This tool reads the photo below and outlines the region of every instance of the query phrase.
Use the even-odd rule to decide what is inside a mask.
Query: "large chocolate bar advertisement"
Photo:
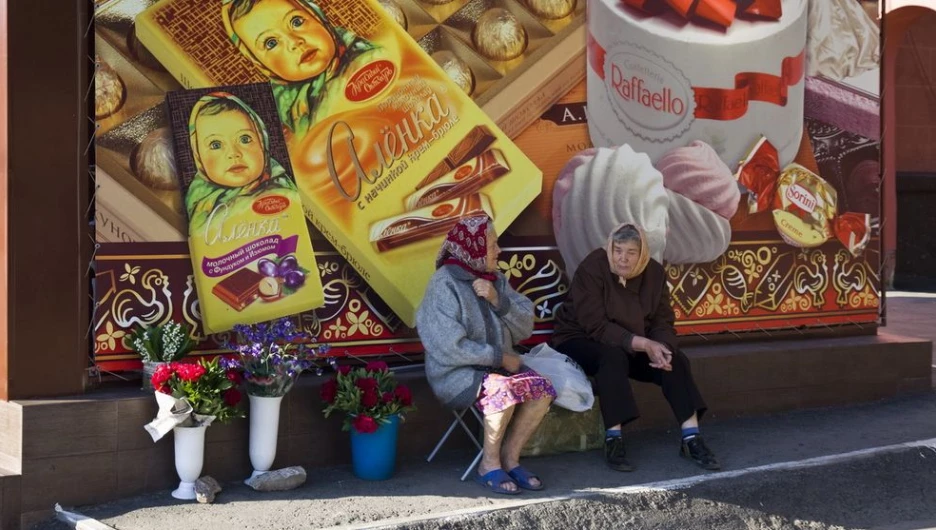
[[[622,221],[644,227],[653,259],[665,264],[680,335],[687,336],[841,327],[858,330],[878,323],[880,302],[880,33],[877,1],[841,0],[95,0],[96,233],[99,245],[95,265],[95,360],[105,370],[138,369],[139,359],[126,342],[133,329],[176,320],[190,324],[200,353],[218,353],[233,325],[289,316],[338,356],[418,353],[422,349],[412,325],[444,234],[462,217],[485,212],[501,236],[500,270],[536,307],[536,341],[549,340],[555,315],[578,264]]]

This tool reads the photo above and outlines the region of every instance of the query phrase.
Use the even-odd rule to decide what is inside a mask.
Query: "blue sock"
[[[697,427],[690,427],[686,428],[682,428],[682,440],[685,441],[695,437],[700,434],[700,429]]]
[[[615,438],[619,438],[622,436],[621,431],[620,429],[607,429],[606,432],[606,439]]]

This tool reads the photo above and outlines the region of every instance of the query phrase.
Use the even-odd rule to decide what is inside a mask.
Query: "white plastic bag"
[[[595,400],[591,385],[581,367],[574,360],[544,344],[536,345],[529,353],[522,356],[524,365],[550,380],[557,393],[555,404],[563,408],[577,412],[587,411],[592,408]]]

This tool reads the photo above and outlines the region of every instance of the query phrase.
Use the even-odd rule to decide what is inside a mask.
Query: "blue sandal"
[[[517,485],[511,477],[501,469],[495,469],[483,475],[475,475],[475,481],[491,491],[495,493],[509,495],[516,495],[522,491],[518,488],[514,490],[505,489],[502,485],[509,482]]]
[[[532,491],[539,491],[544,489],[541,479],[536,475],[528,471],[521,466],[517,466],[506,473],[522,488]],[[532,479],[537,479],[541,483],[537,486],[533,486],[530,481]]]

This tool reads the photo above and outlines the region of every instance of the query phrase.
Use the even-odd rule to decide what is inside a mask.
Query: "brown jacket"
[[[662,343],[672,350],[677,347],[677,339],[674,327],[674,317],[664,269],[658,262],[651,260],[642,274],[627,281],[626,287],[621,285],[618,276],[611,271],[605,249],[597,249],[586,257],[576,271],[568,296],[555,314],[555,329],[552,342],[556,347],[571,339],[588,339],[610,345],[622,347],[632,353],[631,341],[634,334]]]

